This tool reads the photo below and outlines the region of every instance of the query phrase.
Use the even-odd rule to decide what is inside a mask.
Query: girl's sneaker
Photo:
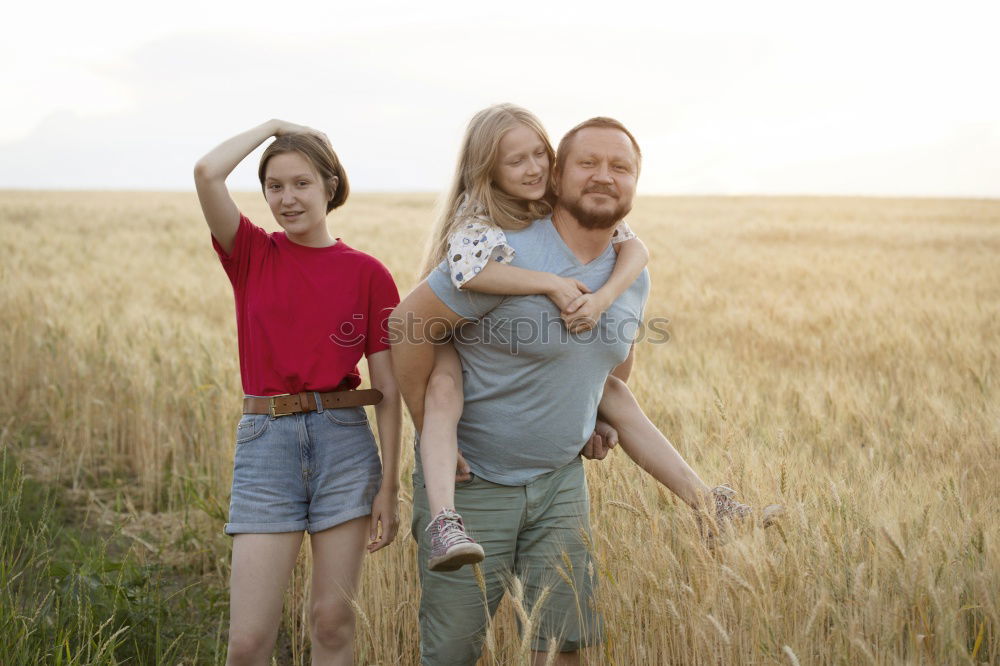
[[[748,505],[735,501],[736,492],[728,486],[720,485],[710,490],[714,505],[709,508],[710,517],[706,520],[701,514],[696,517],[701,532],[711,548],[724,542],[723,533],[739,525],[750,525],[753,521],[754,510]],[[774,524],[776,518],[785,511],[781,505],[773,504],[764,507],[760,515],[760,527],[767,527]]]
[[[428,568],[432,571],[455,571],[464,565],[482,561],[485,556],[484,549],[466,533],[461,516],[455,511],[443,508],[427,526],[426,531],[430,532],[431,553],[428,562]]]

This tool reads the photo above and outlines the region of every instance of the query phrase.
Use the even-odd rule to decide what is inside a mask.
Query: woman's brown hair
[[[266,168],[269,160],[276,155],[292,152],[300,153],[312,166],[326,185],[328,198],[326,209],[327,213],[340,206],[346,201],[349,193],[349,185],[346,173],[337,155],[328,142],[320,136],[308,133],[289,133],[277,137],[265,150],[261,158],[258,171],[259,179],[263,190],[266,177]]]

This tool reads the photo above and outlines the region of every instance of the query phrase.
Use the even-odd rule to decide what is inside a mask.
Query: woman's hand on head
[[[273,119],[272,122],[274,131],[273,132],[274,136],[280,136],[299,133],[304,134],[311,134],[320,137],[328,144],[330,143],[329,139],[326,134],[316,129],[306,126],[279,119]]]

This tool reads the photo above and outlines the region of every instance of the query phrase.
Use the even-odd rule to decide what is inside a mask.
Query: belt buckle
[[[280,394],[273,396],[269,396],[269,409],[271,418],[276,418],[287,415],[290,415],[296,412],[275,412],[275,398],[285,397],[289,397],[293,394],[287,393],[285,394]]]

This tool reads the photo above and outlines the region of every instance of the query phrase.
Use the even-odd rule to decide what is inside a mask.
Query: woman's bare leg
[[[230,627],[227,662],[231,666],[242,665],[269,666],[280,623],[284,594],[297,558],[303,536],[301,531],[272,534],[239,534],[234,537],[230,589]]]
[[[312,665],[336,666],[353,664],[355,621],[351,600],[356,597],[370,518],[364,516],[314,534],[310,537],[313,559],[311,598]]]

